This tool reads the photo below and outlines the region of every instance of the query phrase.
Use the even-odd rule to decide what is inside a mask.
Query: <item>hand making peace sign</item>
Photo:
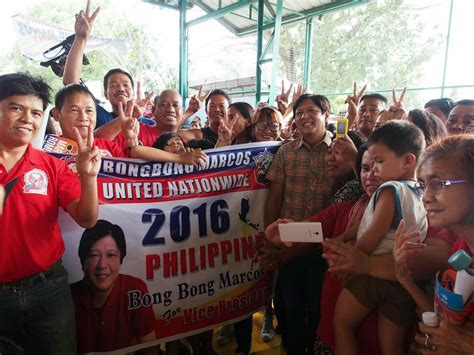
[[[235,114],[235,115],[229,119],[227,110],[224,110],[223,118],[221,120],[218,129],[218,145],[215,146],[226,146],[231,145],[233,137],[233,128],[239,117],[239,114]]]
[[[291,93],[293,88],[293,83],[291,83],[289,88],[286,92],[285,89],[285,83],[283,79],[282,82],[281,94],[276,97],[276,102],[278,110],[279,110],[283,117],[288,113],[288,109],[290,104],[289,99]]]
[[[140,126],[137,118],[133,117],[133,111],[136,104],[134,100],[129,100],[125,105],[119,102],[118,107],[118,117],[121,123],[121,128],[123,137],[127,140],[133,140],[138,139],[139,129],[140,131]]]
[[[389,118],[390,120],[397,119],[403,119],[406,117],[406,113],[405,109],[403,105],[403,102],[407,88],[405,87],[402,92],[399,99],[397,99],[397,95],[395,89],[392,90],[392,95],[393,105],[389,107],[388,113],[389,111]]]
[[[367,90],[367,84],[364,85],[361,90],[357,94],[357,83],[358,82],[354,81],[354,91],[352,95],[353,96],[347,96],[346,101],[345,101],[348,105],[347,109],[349,122],[350,127],[355,120],[357,116],[359,107],[360,100],[364,94],[366,88]]]
[[[86,11],[82,10],[77,14],[75,16],[76,20],[75,23],[74,28],[76,36],[81,37],[87,39],[91,33],[93,24],[100,10],[99,6],[90,17],[90,0],[87,0]]]
[[[99,148],[96,146],[94,146],[94,139],[92,126],[89,126],[87,138],[84,142],[77,128],[74,128],[74,138],[78,145],[78,152],[76,164],[78,175],[81,177],[96,177],[100,169],[101,163],[101,154]]]
[[[144,111],[146,107],[151,101],[154,95],[154,92],[149,93],[146,97],[144,97],[141,86],[141,82],[137,80],[136,99],[134,102],[133,113],[133,117],[138,118],[142,116]]]
[[[211,92],[211,90],[206,91],[208,92],[203,93],[202,90],[202,85],[200,85],[199,90],[197,95],[193,95],[190,100],[189,103],[186,113],[188,113],[191,115],[195,113],[200,109],[202,105],[209,96]]]

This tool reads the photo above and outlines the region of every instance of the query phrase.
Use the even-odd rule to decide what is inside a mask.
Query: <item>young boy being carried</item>
[[[416,179],[415,172],[418,159],[425,146],[423,134],[415,125],[401,121],[392,121],[387,123],[373,133],[367,143],[373,167],[371,173],[379,178],[384,182],[372,196],[364,214],[357,232],[355,227],[337,238],[346,241],[357,237],[356,247],[371,255],[392,253],[395,242],[395,232],[400,220],[405,219],[405,232],[421,231],[420,240],[425,238],[428,224],[421,197],[415,188]],[[374,309],[378,310],[379,343],[384,354],[404,354],[407,335],[413,323],[415,314],[415,303],[407,292],[398,282],[379,279],[369,276],[351,275],[345,282],[337,302],[334,322],[335,328],[337,354],[354,354],[358,353],[356,335],[359,324]]]

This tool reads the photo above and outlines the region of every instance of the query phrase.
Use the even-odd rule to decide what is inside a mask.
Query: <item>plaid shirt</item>
[[[296,221],[300,221],[320,211],[330,205],[332,181],[327,175],[325,159],[328,148],[331,143],[331,135],[327,130],[324,138],[318,145],[312,148],[301,138],[290,142],[280,147],[273,159],[272,164],[266,176],[270,182],[284,183],[284,192],[283,201],[280,212],[280,218],[290,218]]]

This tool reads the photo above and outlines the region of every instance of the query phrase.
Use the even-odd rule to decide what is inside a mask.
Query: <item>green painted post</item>
[[[180,47],[179,70],[179,92],[183,99],[183,101],[187,98],[188,84],[188,44],[186,18],[187,4],[187,0],[180,0]]]
[[[305,48],[304,71],[303,86],[308,87],[310,80],[311,70],[312,48],[313,23],[313,18],[309,16],[306,20],[306,29]]]
[[[444,64],[443,75],[441,91],[441,97],[444,97],[445,84],[446,80],[447,67],[449,48],[450,40],[451,26],[453,10],[453,4],[454,0],[451,0],[450,7],[449,19],[448,24],[448,30],[447,34],[446,47]]]
[[[282,16],[283,0],[278,0],[277,3],[275,22],[274,32],[273,47],[272,70],[271,83],[270,88],[269,103],[272,104],[274,103],[276,96],[276,85],[279,68],[280,59],[279,56],[280,39],[282,23]]]
[[[262,26],[263,28],[264,8],[264,0],[258,0],[258,9],[257,32],[257,40],[256,73],[256,89],[255,87],[256,95],[256,101],[255,106],[261,99],[261,89],[262,71],[260,66],[260,62],[263,48],[263,33]]]

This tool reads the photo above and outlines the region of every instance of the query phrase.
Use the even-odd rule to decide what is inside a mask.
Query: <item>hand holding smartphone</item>
[[[348,119],[346,118],[339,118],[336,122],[336,138],[338,138],[342,136],[347,135],[348,129]]]
[[[293,223],[278,224],[280,237],[282,242],[294,242],[317,243],[321,243],[323,240],[322,224],[318,222],[291,222]]]

